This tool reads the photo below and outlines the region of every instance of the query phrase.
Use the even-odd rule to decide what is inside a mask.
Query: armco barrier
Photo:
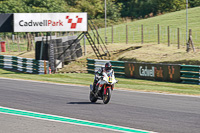
[[[49,66],[49,62],[47,61],[31,59],[27,58],[23,58],[14,56],[2,55],[0,55],[0,68],[4,68],[11,69],[23,72],[35,74],[48,74]]]
[[[99,69],[101,67],[107,62],[110,61],[113,66],[116,76],[121,76],[130,78],[145,79],[155,80],[162,81],[176,82],[188,84],[195,84],[200,85],[200,66],[190,65],[183,65],[165,64],[161,64],[141,63],[127,62],[119,61],[101,60],[87,59],[87,63],[88,73],[93,73]]]
[[[116,76],[119,77],[124,77],[125,75],[124,64],[126,64],[122,61],[116,61],[104,60],[88,59],[87,60],[87,65],[88,73],[92,73],[96,72],[99,68],[104,67],[105,63],[107,62],[111,62],[112,66],[112,67],[114,70]]]
[[[181,73],[180,71],[181,75],[181,79],[182,83],[189,84],[195,84],[200,85],[200,66],[190,65],[181,65]]]

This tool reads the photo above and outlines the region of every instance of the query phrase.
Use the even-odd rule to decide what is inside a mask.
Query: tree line
[[[24,13],[57,12],[88,12],[90,18],[93,19],[99,19],[104,18],[104,1],[106,0],[0,0],[0,13]],[[113,21],[117,21],[121,18],[128,18],[126,17],[133,19],[143,18],[160,14],[181,10],[186,8],[186,0],[107,0],[107,18]],[[189,7],[195,7],[200,6],[200,0],[189,0]]]

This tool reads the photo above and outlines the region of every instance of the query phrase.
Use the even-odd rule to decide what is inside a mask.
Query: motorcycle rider
[[[107,62],[105,65],[105,67],[101,67],[95,74],[95,76],[93,86],[93,91],[94,93],[97,87],[96,85],[99,80],[100,80],[103,75],[103,72],[105,72],[109,70],[112,70],[113,72],[112,65],[110,62]]]

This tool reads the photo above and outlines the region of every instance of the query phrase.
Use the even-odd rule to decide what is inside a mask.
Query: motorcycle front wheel
[[[91,91],[90,93],[90,97],[89,97],[91,102],[94,103],[98,100],[97,99]]]
[[[103,94],[103,103],[106,104],[110,101],[111,95],[111,88],[109,88],[106,90],[106,94]]]

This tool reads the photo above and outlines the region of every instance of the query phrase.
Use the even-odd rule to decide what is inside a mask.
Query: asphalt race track
[[[89,87],[66,85],[53,84],[49,83],[33,82],[17,80],[13,80],[0,78],[0,106],[10,108],[23,110],[54,115],[73,118],[95,122],[108,124],[138,129],[163,133],[200,133],[200,97],[170,95],[166,95],[151,93],[147,93],[116,90],[113,91],[110,103],[104,105],[102,101],[99,101],[95,104],[90,103],[89,98]],[[98,132],[106,133],[115,132],[115,131],[108,130],[92,127],[82,126],[65,123],[61,123],[17,116],[0,113],[0,133],[14,132],[15,133],[39,132],[46,133],[50,132],[63,133],[71,132],[75,133]]]

